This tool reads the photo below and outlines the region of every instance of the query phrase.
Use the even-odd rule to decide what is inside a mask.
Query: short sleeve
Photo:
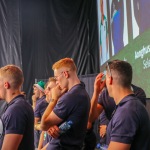
[[[111,125],[112,131],[111,129],[110,140],[112,141],[124,143],[129,144],[131,144],[133,140],[135,135],[138,128],[138,123],[137,123],[138,121],[134,112],[131,111],[130,114],[128,109],[123,109],[123,111],[121,111],[117,114],[121,114],[121,117],[120,117],[116,115],[114,120],[113,118],[109,125]]]
[[[108,125],[109,121],[106,115],[105,110],[103,110],[99,117],[100,119],[100,125]]]
[[[68,115],[69,109],[68,111],[69,107],[69,101],[67,104],[68,98],[69,97],[63,97],[61,98],[60,98],[56,106],[54,107],[53,112],[60,118],[64,120]]]
[[[35,108],[34,115],[34,117],[41,118],[40,109],[40,104],[37,104]]]
[[[12,112],[14,113],[7,113],[4,117],[5,130],[5,134],[12,134],[10,133],[15,134],[21,134],[21,135],[23,134],[25,130],[26,124],[27,119],[26,118],[23,111],[19,108],[14,108],[16,109],[12,109]]]
[[[106,89],[105,88],[99,96],[98,100],[98,104],[102,105],[103,106],[104,106],[105,96]]]

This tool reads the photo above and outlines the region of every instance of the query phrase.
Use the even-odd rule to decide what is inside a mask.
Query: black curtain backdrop
[[[32,87],[36,79],[46,79],[53,75],[53,72],[51,68],[53,63],[64,57],[69,57],[73,58],[77,66],[78,70],[78,75],[84,75],[98,73],[99,71],[99,61],[98,40],[97,21],[97,17],[96,0],[1,0],[0,3],[0,66],[3,66],[7,64],[15,64],[21,67],[23,70],[25,78],[23,89],[27,94],[27,96],[31,96],[32,92]]]
[[[20,18],[19,13],[20,13],[19,6],[19,1],[17,0],[1,0],[0,3],[0,67],[5,65],[8,64],[15,64],[21,67],[22,67],[22,63],[21,48],[21,38],[20,34],[21,30],[20,27],[21,27],[19,19]]]

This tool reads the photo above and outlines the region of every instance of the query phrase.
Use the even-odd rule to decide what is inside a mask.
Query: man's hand
[[[34,111],[35,108],[37,99],[39,99],[35,96],[37,95],[32,95],[32,107]]]
[[[58,98],[61,97],[67,90],[67,88],[61,89],[59,85],[57,85],[57,86],[53,88],[51,92],[52,92],[52,99],[56,100],[60,99]]]
[[[103,138],[106,134],[107,125],[101,125],[100,128],[99,133],[101,138],[102,137]]]
[[[58,138],[60,134],[59,135],[60,128],[59,130],[58,126],[54,125],[54,126],[49,128],[47,132],[48,132],[49,135],[54,138]]]
[[[94,86],[94,91],[99,94],[106,85],[105,79],[104,81],[101,81],[101,80],[104,75],[103,73],[99,73],[96,77],[95,79]]]
[[[32,101],[35,102],[37,101],[37,97],[34,95],[32,95]]]

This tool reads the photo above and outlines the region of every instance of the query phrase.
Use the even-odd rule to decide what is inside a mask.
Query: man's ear
[[[9,89],[10,88],[10,84],[7,82],[4,83],[4,88]]]
[[[113,79],[112,75],[111,77],[110,75],[110,85],[112,85]]]
[[[68,71],[64,71],[64,74],[67,79],[69,76]]]

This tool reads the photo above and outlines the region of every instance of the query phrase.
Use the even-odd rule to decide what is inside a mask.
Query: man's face
[[[112,81],[112,76],[111,76],[109,71],[107,71],[106,74],[106,86],[110,97],[113,97],[112,92],[112,82],[111,79]]]
[[[40,90],[35,86],[33,88],[33,92],[36,98],[39,98],[40,94]]]
[[[51,91],[56,85],[57,84],[53,81],[51,81],[50,83],[49,81],[49,85],[48,83],[46,90],[48,91],[44,94],[46,94],[46,97],[49,101],[51,99],[52,95],[51,96]]]
[[[106,75],[106,86],[108,90],[108,94],[109,92],[109,76],[107,72]]]
[[[44,92],[47,97],[48,92],[48,88],[46,87],[44,91]]]
[[[54,72],[54,76],[56,80],[56,84],[60,86],[61,89],[67,88],[68,84],[66,77],[66,75],[68,72],[66,71],[69,71],[65,68],[61,68],[59,69],[55,69]]]

